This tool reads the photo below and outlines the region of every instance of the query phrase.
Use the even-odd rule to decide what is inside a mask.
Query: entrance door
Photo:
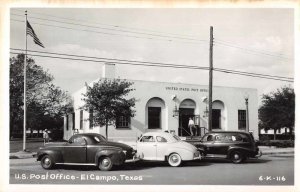
[[[178,130],[179,136],[190,136],[190,131],[188,127],[189,118],[192,117],[194,120],[194,109],[192,108],[179,108],[179,132]]]
[[[221,110],[219,109],[212,109],[212,129],[221,129]]]

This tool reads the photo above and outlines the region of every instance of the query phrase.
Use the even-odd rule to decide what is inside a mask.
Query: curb
[[[19,155],[10,154],[9,159],[24,159],[35,158],[37,154],[35,153],[31,153],[33,154]]]
[[[286,152],[262,152],[262,155],[268,155],[281,154],[294,154],[294,151],[288,151]]]

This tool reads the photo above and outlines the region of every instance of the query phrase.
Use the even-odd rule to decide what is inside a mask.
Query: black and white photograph
[[[6,116],[7,120],[5,139],[8,153],[7,184],[14,187],[47,185],[51,186],[91,186],[95,187],[116,186],[128,187],[139,186],[160,187],[165,185],[172,187],[193,186],[195,190],[207,186],[224,187],[228,186],[239,187],[253,186],[273,188],[287,187],[286,191],[294,191],[296,186],[295,151],[295,51],[296,31],[300,26],[295,25],[297,13],[294,7],[237,7],[233,8],[219,7],[170,7],[137,8],[131,7],[55,7],[20,6],[9,8],[9,37],[7,51],[9,60],[6,65],[8,75]]]

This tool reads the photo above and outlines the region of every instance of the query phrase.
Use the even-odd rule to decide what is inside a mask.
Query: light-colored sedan
[[[137,154],[141,160],[160,161],[168,161],[169,165],[175,167],[180,165],[184,161],[194,160],[201,159],[201,155],[197,148],[191,144],[183,141],[177,136],[169,133],[163,132],[150,132],[143,134],[136,144]]]

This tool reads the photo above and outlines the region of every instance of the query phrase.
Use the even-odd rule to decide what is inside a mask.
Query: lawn
[[[38,148],[44,146],[44,144],[43,139],[39,138],[37,139],[27,139],[26,142],[26,149],[31,152],[37,152]],[[10,142],[10,150],[9,148],[10,153],[21,151],[23,150],[23,140],[21,139],[16,139],[11,141]]]

